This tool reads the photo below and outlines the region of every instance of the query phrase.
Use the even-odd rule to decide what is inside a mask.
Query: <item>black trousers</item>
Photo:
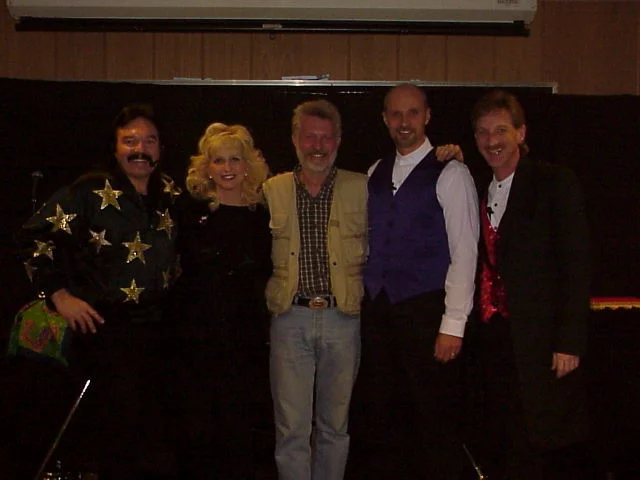
[[[146,478],[160,467],[158,457],[169,452],[166,440],[166,408],[168,377],[167,347],[167,331],[162,323],[132,323],[123,318],[106,318],[105,324],[99,327],[96,334],[77,335],[73,340],[71,361],[74,373],[79,378],[91,378],[90,386],[65,439],[69,449],[79,453],[90,463],[89,468],[98,472],[100,479],[129,480]]]
[[[481,431],[483,440],[481,459],[483,470],[491,480],[556,480],[591,479],[596,474],[595,463],[588,444],[571,445],[561,449],[543,451],[533,448],[529,442],[520,393],[520,382],[516,366],[510,331],[510,321],[497,313],[486,323],[478,323],[477,328],[477,344],[474,350],[478,352],[481,366],[484,400]]]
[[[419,295],[392,305],[384,291],[373,299],[366,297],[363,303],[361,327],[362,337],[362,353],[361,366],[355,386],[351,410],[351,451],[347,478],[390,479],[458,479],[464,461],[462,445],[457,438],[460,406],[459,359],[443,364],[434,359],[434,347],[444,309],[444,291],[436,291]]]

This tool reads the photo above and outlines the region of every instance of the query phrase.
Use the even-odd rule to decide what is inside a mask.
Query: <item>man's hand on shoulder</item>
[[[451,144],[447,144],[436,147],[435,153],[438,161],[442,162],[454,159],[464,164],[464,156],[462,150],[459,145]]]

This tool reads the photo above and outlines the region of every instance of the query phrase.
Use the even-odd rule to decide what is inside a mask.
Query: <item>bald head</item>
[[[385,96],[384,101],[384,111],[387,111],[389,104],[390,98],[395,95],[406,93],[410,94],[417,95],[421,98],[425,109],[429,109],[428,99],[426,94],[424,90],[418,86],[414,84],[408,83],[403,83],[395,86],[389,90]]]
[[[425,92],[417,86],[412,84],[401,84],[392,88],[386,95],[383,115],[383,119],[398,152],[402,155],[406,155],[418,149],[426,141],[425,128],[430,119],[430,111]]]

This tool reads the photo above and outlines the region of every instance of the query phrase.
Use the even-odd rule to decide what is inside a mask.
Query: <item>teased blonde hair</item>
[[[187,172],[186,185],[187,189],[194,198],[200,200],[208,200],[209,207],[212,211],[218,208],[219,202],[215,184],[209,176],[210,162],[219,148],[228,146],[238,148],[247,166],[247,175],[242,184],[242,198],[250,206],[254,206],[262,201],[262,184],[269,175],[269,168],[260,151],[255,148],[253,139],[246,127],[239,125],[228,125],[221,123],[213,123],[207,127],[198,144],[199,153],[190,157],[190,164]]]

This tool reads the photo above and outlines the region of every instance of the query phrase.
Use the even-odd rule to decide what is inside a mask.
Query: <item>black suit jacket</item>
[[[496,267],[504,282],[506,292],[512,342],[520,383],[524,413],[531,443],[542,448],[553,448],[584,439],[587,433],[586,399],[582,367],[561,379],[556,379],[551,369],[552,353],[559,352],[582,356],[586,354],[589,306],[590,260],[587,218],[580,186],[574,174],[566,168],[522,157],[519,162],[514,177],[505,213],[499,227],[500,241],[497,247]],[[486,255],[486,250],[481,240],[480,255]],[[481,200],[485,199],[486,185]]]

